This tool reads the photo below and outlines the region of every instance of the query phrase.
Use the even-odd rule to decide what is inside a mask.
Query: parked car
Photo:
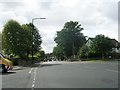
[[[2,66],[0,67],[1,69],[0,70],[2,69],[2,72],[4,73],[4,72],[7,72],[8,70],[12,70],[13,67],[13,63],[8,59],[4,55],[0,54],[0,66]],[[2,67],[2,68],[1,68]]]

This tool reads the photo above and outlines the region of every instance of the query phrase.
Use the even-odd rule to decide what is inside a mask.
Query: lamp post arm
[[[32,23],[34,26],[33,22],[34,24],[34,20],[39,19],[47,19],[45,18],[34,18],[32,19]],[[32,40],[32,64],[33,62],[33,38]],[[33,35],[33,29],[32,31],[32,37]]]
[[[39,19],[47,19],[45,18],[33,18],[32,20],[32,24],[33,24],[34,20]]]

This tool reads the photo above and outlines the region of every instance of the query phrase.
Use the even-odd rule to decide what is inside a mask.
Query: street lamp
[[[33,24],[35,19],[36,20],[36,19],[46,19],[46,18],[34,18],[32,19],[32,25],[35,25]],[[33,38],[32,38],[32,61],[33,61]],[[32,37],[33,37],[33,30],[32,30]],[[32,63],[34,63],[32,62]],[[33,28],[32,28],[33,29]]]
[[[33,21],[37,19],[47,19],[45,18],[34,18],[32,19],[32,23],[33,25]]]

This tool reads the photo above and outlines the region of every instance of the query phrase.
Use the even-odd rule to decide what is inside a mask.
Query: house
[[[95,38],[88,38],[87,42],[86,43],[87,46],[90,47],[92,42],[94,39]]]
[[[120,42],[118,42],[118,41],[114,39],[110,39],[112,42],[114,46],[114,48],[112,48],[112,52],[120,53]],[[90,47],[92,42],[93,42],[94,38],[88,38],[87,42],[86,43],[87,46]]]
[[[116,41],[118,40],[112,39],[111,40],[114,46],[114,48],[112,48],[112,52],[120,53],[120,42]]]

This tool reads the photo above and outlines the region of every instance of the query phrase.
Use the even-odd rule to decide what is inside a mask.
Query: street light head
[[[42,19],[47,19],[45,18],[39,18]]]
[[[34,20],[39,19],[47,19],[45,18],[33,18],[32,20],[32,24]]]
[[[47,19],[45,18],[33,18],[33,20],[38,19]]]

